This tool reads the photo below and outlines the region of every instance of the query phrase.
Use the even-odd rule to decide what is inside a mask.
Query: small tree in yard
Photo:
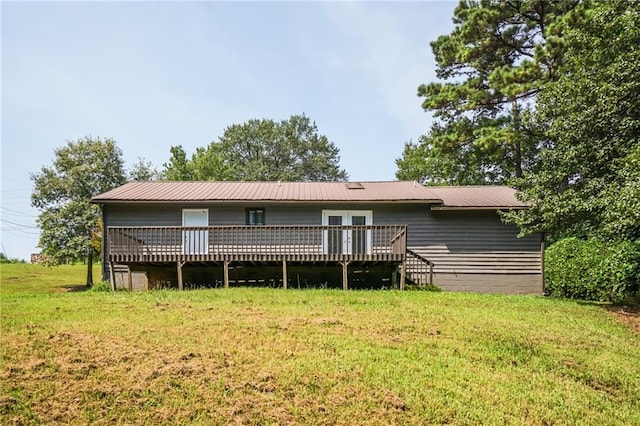
[[[93,282],[92,267],[94,256],[99,254],[100,247],[96,242],[100,237],[101,228],[99,207],[90,203],[91,198],[125,183],[126,177],[122,155],[114,140],[86,137],[73,141],[67,141],[66,145],[55,150],[53,164],[49,167],[42,167],[40,171],[30,176],[35,186],[31,197],[32,205],[41,211],[37,221],[41,229],[39,244],[48,262],[54,264],[66,262],[86,260],[88,268],[86,285],[90,286]]]

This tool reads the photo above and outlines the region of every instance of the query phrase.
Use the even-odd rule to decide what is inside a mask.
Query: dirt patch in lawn
[[[630,329],[636,333],[640,334],[640,305],[633,306],[610,306],[606,309],[618,320],[622,322],[627,325]]]

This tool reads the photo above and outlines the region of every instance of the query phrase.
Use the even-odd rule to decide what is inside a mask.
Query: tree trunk
[[[520,137],[517,138],[515,149],[515,177],[518,178],[522,177],[522,158],[521,147],[522,143]]]
[[[88,250],[87,261],[87,276],[86,283],[87,287],[91,287],[93,283],[93,273],[92,269],[93,265],[93,252],[91,248]]]
[[[520,117],[518,105],[517,101],[514,97],[512,100],[512,107],[513,127],[515,131],[515,135],[514,160],[514,174],[516,178],[520,178],[522,175],[522,135],[520,123]]]

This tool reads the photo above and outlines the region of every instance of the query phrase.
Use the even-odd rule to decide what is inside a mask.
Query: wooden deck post
[[[110,280],[112,292],[116,290],[116,286],[114,264],[113,262],[109,262],[110,274]]]
[[[400,288],[400,290],[404,290],[405,289],[406,269],[406,261],[403,261],[401,264],[400,279],[400,284],[399,282]]]
[[[130,265],[127,265],[128,283],[128,290],[131,291],[132,291],[132,273]]]
[[[229,287],[229,261],[225,260],[223,264],[223,273],[224,287],[227,288]]]
[[[545,237],[544,233],[541,234],[540,251],[540,264],[541,280],[541,284],[542,294],[546,293],[545,292]]]
[[[432,262],[429,262],[429,285],[433,285],[433,278],[434,270],[434,266]]]
[[[285,260],[283,260],[283,266],[282,264],[283,270],[283,289],[287,289],[288,283],[287,265],[287,261]]]
[[[349,261],[345,261],[343,262],[339,262],[342,264],[343,270],[343,290],[348,290],[348,266],[350,262]]]
[[[183,272],[182,268],[186,262],[177,262],[178,283],[178,288],[179,290],[183,290],[184,286],[183,285]]]

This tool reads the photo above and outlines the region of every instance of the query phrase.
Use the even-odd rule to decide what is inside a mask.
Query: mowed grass
[[[87,273],[87,265],[63,265],[52,267],[36,264],[18,263],[16,264],[0,264],[0,294],[4,295],[11,294],[37,294],[55,292],[64,292],[70,289],[78,289],[85,285]],[[101,272],[100,265],[97,264],[93,266],[93,274],[94,282],[101,282]]]
[[[640,337],[598,306],[545,298],[405,291],[290,290],[233,288],[209,290],[98,293],[86,292],[27,294],[2,294],[0,424],[58,423],[135,424],[577,424],[640,424]]]

